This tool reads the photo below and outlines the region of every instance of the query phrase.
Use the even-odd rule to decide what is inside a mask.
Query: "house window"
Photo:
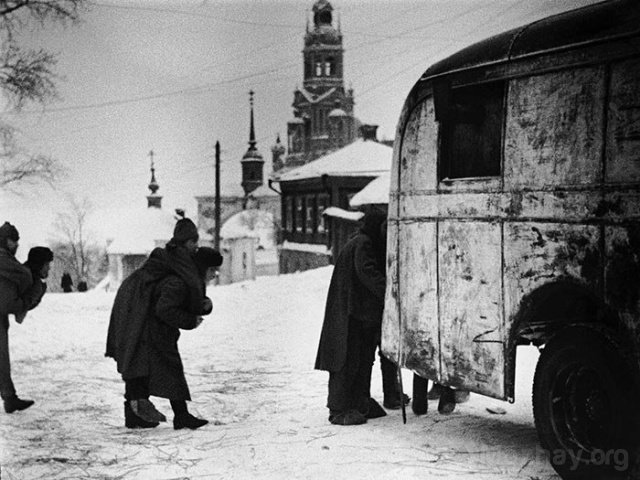
[[[316,216],[315,213],[315,200],[313,196],[307,196],[305,200],[306,207],[305,226],[305,233],[314,233],[314,221]]]
[[[315,65],[316,65],[315,72],[315,76],[319,77],[322,76],[322,62],[318,61],[317,61]]]
[[[285,231],[289,232],[293,232],[293,201],[292,197],[286,197],[284,206],[285,210],[284,215],[285,223],[284,227]]]
[[[317,232],[321,234],[325,233],[326,229],[325,224],[325,217],[322,212],[328,207],[328,195],[324,194],[322,195],[318,195],[316,199],[317,204],[316,213],[316,218]]]
[[[303,232],[304,222],[304,218],[303,199],[300,197],[295,197],[295,232]]]
[[[450,88],[435,89],[436,117],[441,125],[440,132],[439,179],[448,179],[496,176],[500,175],[504,92],[504,82],[495,82],[486,84],[470,86],[451,90]]]

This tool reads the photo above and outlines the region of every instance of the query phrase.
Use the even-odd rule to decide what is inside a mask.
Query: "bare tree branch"
[[[57,97],[57,92],[55,82],[58,78],[54,71],[56,56],[42,49],[34,50],[21,48],[18,44],[16,33],[31,22],[37,22],[41,27],[47,23],[56,23],[64,25],[78,21],[80,8],[87,4],[85,0],[0,0],[0,91],[9,101],[12,107],[19,110],[27,103],[44,103]],[[17,132],[10,126],[0,122],[0,189],[15,191],[14,186],[44,182],[51,184],[62,174],[63,170],[59,162],[45,154],[33,154],[21,148],[17,139]]]
[[[51,242],[54,247],[54,253],[64,264],[66,268],[73,271],[76,281],[85,280],[94,280],[92,276],[102,264],[104,255],[96,245],[92,238],[92,233],[87,230],[87,222],[94,209],[92,203],[86,198],[79,199],[72,197],[68,197],[68,210],[58,214],[54,223],[56,237]]]
[[[58,161],[49,156],[43,155],[33,155],[23,149],[18,142],[16,129],[8,125],[0,123],[0,188],[17,193],[13,186],[26,184],[31,185],[44,182],[50,185],[57,179],[65,176],[66,171]]]

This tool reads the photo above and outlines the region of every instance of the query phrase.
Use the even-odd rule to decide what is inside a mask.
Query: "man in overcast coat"
[[[386,281],[385,270],[386,235],[386,214],[376,209],[372,209],[362,218],[362,227],[343,247],[336,260],[329,288],[324,319],[315,367],[315,369],[330,371],[328,401],[327,405],[330,411],[329,422],[340,425],[355,425],[365,423],[366,419],[384,415],[384,411],[370,396],[371,372],[381,328]]]

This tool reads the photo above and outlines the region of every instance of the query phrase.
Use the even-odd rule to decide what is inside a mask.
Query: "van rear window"
[[[501,158],[502,131],[504,111],[503,107],[505,82],[495,82],[486,84],[457,88],[447,93],[443,114],[439,116],[440,128],[439,180],[475,177],[500,176]]]

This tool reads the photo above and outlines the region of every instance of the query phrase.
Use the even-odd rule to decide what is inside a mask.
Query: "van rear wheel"
[[[550,340],[542,351],[535,372],[533,390],[533,410],[535,422],[541,444],[554,469],[565,479],[618,478],[628,475],[632,462],[631,436],[635,425],[633,406],[635,383],[632,371],[621,354],[619,346],[600,332],[586,327],[577,326],[564,329]]]

